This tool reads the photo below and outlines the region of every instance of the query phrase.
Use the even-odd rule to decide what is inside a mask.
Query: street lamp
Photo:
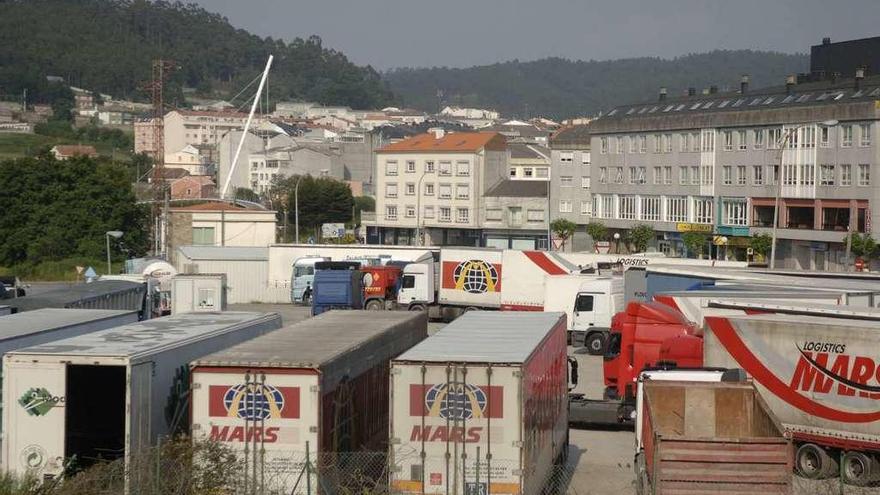
[[[295,199],[295,243],[299,245],[299,220],[298,197],[298,188],[302,180],[302,176],[300,176],[297,181],[295,185],[294,193]]]
[[[416,222],[415,237],[415,241],[419,247],[425,245],[421,236],[421,221],[422,215],[420,209],[420,203],[421,197],[423,193],[422,188],[422,182],[428,172],[423,172],[418,181],[416,194],[417,194]]]
[[[107,274],[110,275],[112,270],[111,265],[110,240],[111,237],[118,239],[123,236],[123,231],[108,231],[105,233],[106,243],[107,265]]]
[[[620,254],[619,245],[619,243],[621,236],[619,232],[615,232],[613,235],[613,239],[615,240],[616,248],[616,254]]]
[[[777,186],[775,198],[772,231],[772,241],[769,268],[774,270],[775,266],[777,237],[777,228],[779,212],[779,207],[782,185],[782,179],[784,171],[784,156],[785,150],[793,134],[806,127],[814,125],[818,125],[824,127],[832,127],[838,124],[838,120],[828,120],[817,123],[802,124],[791,128],[787,130],[782,137],[779,143],[780,152],[779,167],[776,177]],[[815,146],[815,136],[813,143]]]

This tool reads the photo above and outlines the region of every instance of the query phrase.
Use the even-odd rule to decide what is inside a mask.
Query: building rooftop
[[[177,249],[182,255],[191,260],[209,260],[264,261],[268,261],[268,247],[230,246],[181,246]]]
[[[96,149],[90,145],[57,145],[51,149],[62,156],[68,157],[77,156],[76,155],[93,157],[98,155]]]
[[[549,181],[543,180],[513,180],[505,179],[490,188],[484,195],[487,197],[518,197],[525,198],[529,197],[542,198],[546,199]]]
[[[242,202],[229,203],[225,202],[205,202],[197,204],[172,208],[172,211],[224,211],[247,212],[268,212],[265,208],[261,208],[251,203],[246,204]]]
[[[550,150],[543,146],[518,142],[509,142],[508,146],[510,153],[512,159],[543,160],[549,163],[550,157]]]
[[[44,308],[36,310],[17,313],[0,317],[0,341],[8,340],[53,330],[107,320],[119,319],[121,322],[123,316],[130,315],[130,320],[137,321],[137,313],[133,311],[93,309],[76,309]]]
[[[590,147],[591,127],[588,123],[579,125],[568,126],[561,129],[552,134],[550,138],[550,145],[554,148],[576,145]]]
[[[496,132],[460,132],[446,133],[439,138],[433,133],[428,132],[411,137],[384,147],[377,151],[383,153],[408,152],[462,152],[473,153],[485,148],[497,150],[505,149],[506,141],[503,135]]]
[[[169,112],[177,112],[182,115],[187,116],[223,117],[228,118],[239,118],[243,119],[247,118],[248,114],[239,112],[225,111],[194,110],[181,109],[177,109]]]

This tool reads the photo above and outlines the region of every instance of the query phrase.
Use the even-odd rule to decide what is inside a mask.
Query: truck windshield
[[[620,354],[621,348],[622,334],[618,333],[611,333],[609,337],[608,341],[603,358],[606,360],[611,360],[615,358]]]
[[[403,278],[402,284],[402,288],[406,289],[410,289],[415,287],[415,277],[412,275],[405,275]]]
[[[305,276],[314,275],[314,265],[307,265],[305,266],[296,266],[294,269],[294,278],[299,277]]]

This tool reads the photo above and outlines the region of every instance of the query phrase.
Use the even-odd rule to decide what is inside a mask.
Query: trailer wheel
[[[421,304],[413,304],[409,306],[408,310],[411,311],[415,311],[422,312],[426,310],[425,306]]]
[[[858,451],[847,451],[842,458],[842,465],[841,473],[844,482],[851,485],[862,486],[867,486],[878,480],[878,470],[877,461],[873,457]]]
[[[795,458],[795,464],[798,474],[803,477],[809,479],[825,479],[834,476],[838,471],[838,466],[836,460],[827,454],[826,449],[814,444],[808,443],[800,446],[797,450]]]
[[[605,346],[605,341],[606,339],[604,334],[600,332],[595,332],[586,336],[584,345],[589,355],[600,355],[603,353]]]
[[[365,308],[366,310],[377,311],[382,310],[384,309],[384,305],[381,300],[375,299],[374,299],[367,302]]]

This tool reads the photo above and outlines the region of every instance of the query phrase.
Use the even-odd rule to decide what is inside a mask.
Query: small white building
[[[233,246],[266,247],[276,241],[276,212],[259,208],[221,202],[208,202],[195,205],[173,208],[169,212],[168,233],[168,251],[172,257],[171,263],[175,263],[174,257],[179,246],[191,245],[210,246]]]
[[[176,266],[179,273],[192,274],[225,274],[227,288],[226,295],[228,304],[242,304],[265,301],[268,276],[269,247],[253,247],[231,246],[222,247],[208,246],[180,246],[176,251]]]
[[[207,162],[201,155],[198,149],[191,145],[185,145],[182,149],[172,153],[166,153],[164,160],[165,167],[182,169],[187,171],[191,175],[208,175],[208,166]]]

